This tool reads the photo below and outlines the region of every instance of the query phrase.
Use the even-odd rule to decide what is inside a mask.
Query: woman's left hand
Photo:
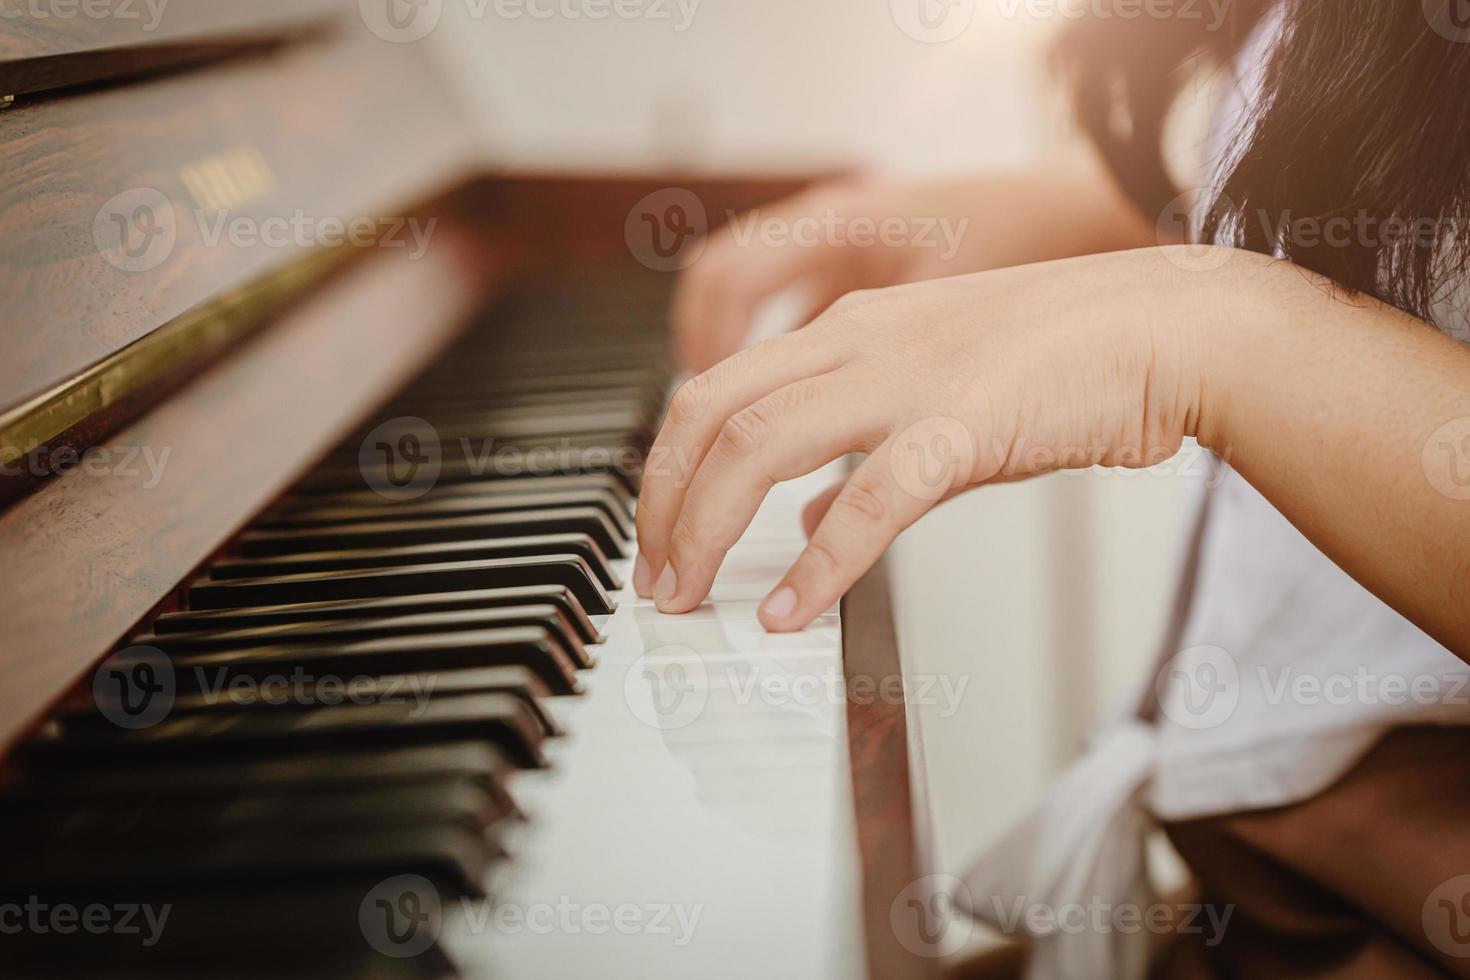
[[[689,612],[705,599],[727,551],[740,538],[769,489],[853,451],[869,454],[832,501],[803,552],[759,610],[764,626],[777,631],[799,630],[832,605],[877,560],[896,536],[940,501],[966,488],[1068,468],[1154,465],[1175,454],[1184,438],[1197,433],[1202,402],[1200,306],[1210,303],[1210,277],[1181,267],[1182,251],[1154,248],[994,271],[847,295],[805,329],[739,353],[680,387],[648,460],[638,513],[640,553],[634,586],[667,613]]]

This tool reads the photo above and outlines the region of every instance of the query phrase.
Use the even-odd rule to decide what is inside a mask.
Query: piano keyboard
[[[628,588],[640,465],[671,382],[655,307],[539,294],[474,329],[261,515],[184,590],[181,606],[132,639],[19,750],[0,802],[6,852],[0,862],[0,931],[7,904],[131,916],[132,929],[34,929],[0,937],[0,949],[45,973],[71,961],[121,971],[206,975],[725,976],[738,952],[739,976],[859,976],[861,965],[855,849],[841,696],[840,627],[835,609],[805,633],[777,638],[761,632],[754,609],[799,548],[797,510],[819,476],[777,489],[700,611],[665,618]]]

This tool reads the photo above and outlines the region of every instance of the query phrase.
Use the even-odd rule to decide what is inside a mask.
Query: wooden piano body
[[[79,17],[7,20],[0,48],[0,153],[0,409],[0,746],[14,748],[123,641],[181,603],[181,584],[230,545],[238,531],[369,413],[442,351],[472,318],[517,284],[580,269],[648,275],[630,259],[624,228],[635,203],[671,184],[693,190],[715,215],[787,194],[807,177],[748,179],[677,175],[567,178],[492,173],[421,45],[388,43],[368,32],[351,4],[298,0],[243,5],[178,1],[155,31],[141,20]],[[909,789],[904,709],[901,704],[851,704],[848,721],[863,878],[868,969],[872,976],[923,976],[935,965],[895,941],[891,904],[921,873]],[[849,671],[879,678],[898,671],[882,576],[874,574],[846,604],[844,640]],[[322,219],[371,218],[370,247],[354,246]],[[246,219],[245,230],[279,229],[276,241],[233,234],[220,215]]]

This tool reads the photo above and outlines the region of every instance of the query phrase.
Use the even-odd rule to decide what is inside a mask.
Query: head
[[[1443,0],[1447,18],[1435,20],[1436,0],[1281,0],[1284,31],[1267,66],[1263,96],[1227,159],[1231,162],[1204,224],[1204,239],[1291,258],[1354,291],[1365,292],[1426,319],[1468,269],[1465,236],[1470,235],[1470,28],[1457,33],[1449,16],[1458,0]],[[1184,83],[1196,70],[1230,62],[1274,0],[1233,0],[1223,24],[1196,17],[1137,18],[1095,17],[1072,25],[1059,40],[1056,59],[1068,78],[1080,122],[1132,200],[1151,218],[1179,194],[1164,165],[1162,143],[1166,119]]]

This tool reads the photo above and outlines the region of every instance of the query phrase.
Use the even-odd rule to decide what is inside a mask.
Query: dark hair
[[[1280,0],[1282,32],[1266,65],[1261,98],[1227,159],[1231,164],[1206,219],[1201,239],[1283,256],[1357,292],[1367,293],[1427,320],[1470,265],[1462,236],[1470,232],[1470,47],[1470,26],[1434,17],[1434,4],[1420,0]],[[1068,76],[1079,120],[1129,196],[1147,216],[1157,216],[1178,194],[1164,166],[1162,144],[1165,122],[1185,80],[1205,62],[1227,64],[1273,5],[1271,0],[1233,0],[1222,23],[1178,15],[1152,19],[1096,16],[1064,30],[1054,54]],[[1305,222],[1318,231],[1350,222],[1351,235],[1301,234]]]

